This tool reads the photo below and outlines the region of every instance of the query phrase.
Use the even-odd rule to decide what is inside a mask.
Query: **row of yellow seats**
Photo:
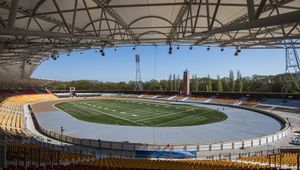
[[[0,108],[0,124],[2,129],[5,129],[10,131],[21,132],[23,124],[22,113],[22,112],[6,110],[7,109]]]
[[[236,99],[227,99],[215,98],[214,101],[219,102],[229,103],[233,103],[237,101]]]
[[[17,132],[18,133],[23,133],[23,111],[24,113],[23,106],[24,104],[33,102],[45,100],[56,99],[57,97],[52,94],[31,94],[29,95],[23,95],[13,96],[9,97],[0,104],[0,125],[2,129],[9,131],[13,133]]]
[[[29,94],[27,95],[21,95],[9,97],[6,101],[5,99],[6,102],[17,103],[21,103],[21,104],[34,102],[39,101],[53,99],[57,99],[57,97],[52,94]]]
[[[258,165],[239,162],[235,162],[222,160],[158,160],[136,159],[126,159],[110,158],[106,158],[104,159],[94,160],[83,163],[84,164],[88,165],[104,167],[113,168],[131,168],[154,169],[161,169],[184,170],[188,170],[192,169],[196,170],[199,169],[214,169],[225,168],[223,169],[230,168],[236,169],[247,168],[266,168],[267,166]]]
[[[95,159],[95,155],[93,154],[82,153],[76,152],[70,152],[63,150],[58,150],[41,147],[37,145],[33,144],[9,144],[7,147],[7,151],[8,159],[11,160],[23,159],[19,157],[26,157],[34,161],[40,160],[42,162],[48,162],[52,161],[69,162],[75,161],[78,162],[89,161],[87,160]],[[22,155],[18,154],[20,153],[24,153]]]
[[[201,97],[192,97],[191,100],[207,100],[209,98]]]
[[[256,162],[276,164],[280,164],[280,163],[284,165],[291,166],[296,166],[297,164],[297,154],[300,154],[298,153],[282,153],[280,154],[276,154],[267,156],[265,155],[256,156],[250,157],[246,157],[240,158],[240,160],[250,162]]]

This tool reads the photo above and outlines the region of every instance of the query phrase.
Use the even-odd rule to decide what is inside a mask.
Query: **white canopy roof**
[[[177,44],[206,45],[226,47],[238,46],[242,48],[251,48],[259,46],[270,48],[283,48],[291,44],[299,48],[300,29],[299,25],[300,19],[300,0],[294,0],[178,0],[0,0],[0,80],[6,80],[19,81],[23,79],[28,79],[36,67],[44,60],[60,52],[69,52],[75,49],[83,49],[104,46],[108,47],[125,45],[166,44]]]

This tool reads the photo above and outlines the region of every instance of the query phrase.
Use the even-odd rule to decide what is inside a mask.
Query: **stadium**
[[[183,170],[222,169],[226,170],[275,169],[300,169],[300,62],[298,53],[300,34],[300,0],[249,0],[245,1],[213,0],[163,0],[159,1],[147,0],[21,0],[0,0],[0,137],[0,168],[4,170],[79,170],[83,169],[106,170]],[[238,69],[236,77],[230,67],[244,70],[249,68],[254,75],[243,77]],[[199,59],[199,54],[204,55],[219,55],[225,58],[208,57]],[[224,72],[229,67],[229,76],[220,77],[218,72]],[[197,77],[198,72],[211,72],[207,76]],[[270,65],[260,68],[262,62]],[[167,79],[162,78],[173,71]],[[215,79],[209,75],[218,74]],[[277,67],[284,68],[280,72]],[[277,56],[284,59],[277,60]],[[55,79],[60,76],[62,80]],[[48,75],[46,79],[42,75]]]

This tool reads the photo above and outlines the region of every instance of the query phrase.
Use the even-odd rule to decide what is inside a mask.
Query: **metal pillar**
[[[288,81],[288,75],[290,79],[291,79],[297,91],[300,91],[300,84],[299,86],[300,78],[300,62],[298,54],[296,49],[292,44],[291,46],[286,48],[285,54],[286,64],[284,81],[283,88],[283,92],[287,93],[288,92],[292,92],[292,90],[296,90],[294,89],[290,89],[291,87],[289,83],[291,83],[292,82]]]
[[[12,0],[11,2],[11,6],[9,12],[8,26],[11,30],[12,29],[15,27],[15,23],[16,17],[18,6],[19,0]]]
[[[136,57],[136,76],[135,85],[135,89],[133,90],[139,91],[143,91],[143,85],[141,79],[140,64],[140,57],[138,54],[134,57]]]

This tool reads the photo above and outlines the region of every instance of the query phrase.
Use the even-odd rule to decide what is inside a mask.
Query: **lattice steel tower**
[[[288,47],[285,50],[286,67],[285,70],[285,75],[283,87],[283,92],[288,92],[292,90],[293,89],[290,89],[289,83],[286,76],[289,75],[291,78],[298,92],[299,90],[300,92],[300,84],[299,86],[300,78],[300,62],[298,54],[296,48],[292,45]]]
[[[143,84],[141,80],[140,64],[140,57],[137,53],[135,57],[136,63],[136,76],[135,85],[135,89],[133,90],[138,91],[143,91]]]

